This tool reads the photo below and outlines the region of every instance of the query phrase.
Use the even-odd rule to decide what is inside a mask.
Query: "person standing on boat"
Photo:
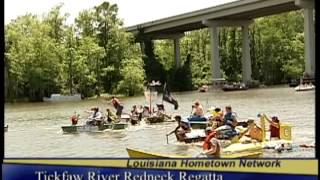
[[[72,114],[71,119],[72,125],[77,125],[79,118],[80,115],[78,114],[77,116],[76,110],[73,115]]]
[[[270,131],[270,139],[280,139],[280,122],[277,116],[275,116],[271,117],[271,121],[265,114],[263,114],[264,118],[269,122],[270,126],[269,125]]]
[[[192,105],[192,113],[191,117],[188,118],[189,121],[204,121],[208,120],[204,117],[204,111],[203,107],[197,99],[194,103],[194,105]]]
[[[112,95],[112,99],[111,102],[116,110],[116,114],[119,118],[121,116],[123,108],[124,108],[122,104],[121,106],[120,100],[119,102],[119,99],[118,99],[113,96]]]

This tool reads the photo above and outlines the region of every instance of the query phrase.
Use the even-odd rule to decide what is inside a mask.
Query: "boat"
[[[8,125],[4,126],[4,132],[7,132],[8,130]]]
[[[222,90],[225,91],[231,91],[242,90],[246,90],[249,88],[243,83],[235,83],[231,84],[227,84],[223,85]]]
[[[246,145],[239,143],[235,144],[233,144],[229,146],[229,148],[222,149],[222,154],[221,152],[220,158],[256,158],[261,156],[262,154],[262,146],[258,144],[255,145],[253,144]],[[186,155],[178,155],[164,154],[152,152],[149,152],[137,149],[130,148],[126,148],[128,154],[130,158],[194,158],[198,156]],[[250,149],[250,151],[247,150]]]
[[[294,88],[296,91],[305,91],[314,90],[315,88],[315,86],[314,85],[310,83],[311,84],[301,84]]]
[[[98,126],[90,125],[76,125],[62,126],[63,133],[71,133],[88,132],[101,132],[107,129],[114,130],[120,130],[124,129],[128,127],[128,124],[124,123],[106,123]]]
[[[80,101],[81,99],[81,94],[66,95],[56,94],[51,94],[50,98],[46,97],[43,97],[43,101],[46,102],[53,102],[68,101]]]

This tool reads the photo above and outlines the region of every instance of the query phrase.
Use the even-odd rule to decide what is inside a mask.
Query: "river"
[[[169,136],[169,144],[167,142],[165,134],[173,130],[177,126],[175,122],[152,125],[143,124],[139,126],[129,126],[127,130],[115,131],[108,131],[96,133],[62,134],[61,126],[70,124],[70,117],[74,111],[80,113],[82,118],[87,116],[84,111],[93,106],[98,106],[105,112],[106,107],[110,107],[104,99],[86,100],[80,102],[38,103],[29,103],[5,104],[5,120],[4,124],[9,126],[8,132],[5,132],[5,137],[4,148],[5,158],[28,158],[32,157],[51,158],[61,158],[65,157],[76,158],[96,158],[119,157],[128,157],[125,147],[137,148],[148,151],[182,155],[199,153],[200,149],[192,146],[179,143],[176,142],[174,135]],[[223,107],[230,104],[238,116],[238,120],[245,120],[249,117],[257,118],[257,113],[265,113],[270,116],[277,115],[281,121],[292,125],[292,135],[294,143],[294,147],[292,151],[278,153],[273,150],[264,150],[263,157],[300,158],[315,158],[315,148],[306,148],[296,147],[300,144],[314,144],[315,140],[315,91],[297,92],[293,89],[286,86],[275,86],[267,88],[251,89],[244,91],[225,92],[214,90],[204,93],[194,92],[172,93],[179,103],[179,110],[174,110],[171,104],[164,103],[167,113],[174,115],[178,114],[185,116],[190,114],[192,102],[198,98],[204,107],[216,106]],[[124,111],[129,111],[133,104],[146,104],[145,98],[141,96],[121,99],[125,106]],[[79,121],[80,125],[85,122],[85,118]],[[157,101],[161,101],[160,94]]]

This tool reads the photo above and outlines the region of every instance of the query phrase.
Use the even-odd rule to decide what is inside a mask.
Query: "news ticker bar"
[[[253,173],[267,173],[286,174],[309,175],[318,175],[318,159],[243,159],[4,159],[3,164],[40,165],[72,166],[93,167],[121,168],[140,169],[169,170],[185,170],[208,171],[230,172]]]
[[[2,179],[9,180],[18,180],[22,179],[25,180],[176,180],[174,179],[183,180],[232,180],[236,179],[255,180],[302,180],[317,180],[317,175],[302,175],[286,174],[264,173],[225,172],[215,171],[177,170],[144,169],[142,168],[122,168],[100,167],[90,167],[47,165],[39,165],[31,164],[27,165],[21,164],[2,164]]]

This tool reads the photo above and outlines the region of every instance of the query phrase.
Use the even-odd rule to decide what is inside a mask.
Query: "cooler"
[[[287,140],[292,140],[291,129],[292,128],[290,124],[287,124],[283,123],[285,124],[280,123],[280,139]]]

